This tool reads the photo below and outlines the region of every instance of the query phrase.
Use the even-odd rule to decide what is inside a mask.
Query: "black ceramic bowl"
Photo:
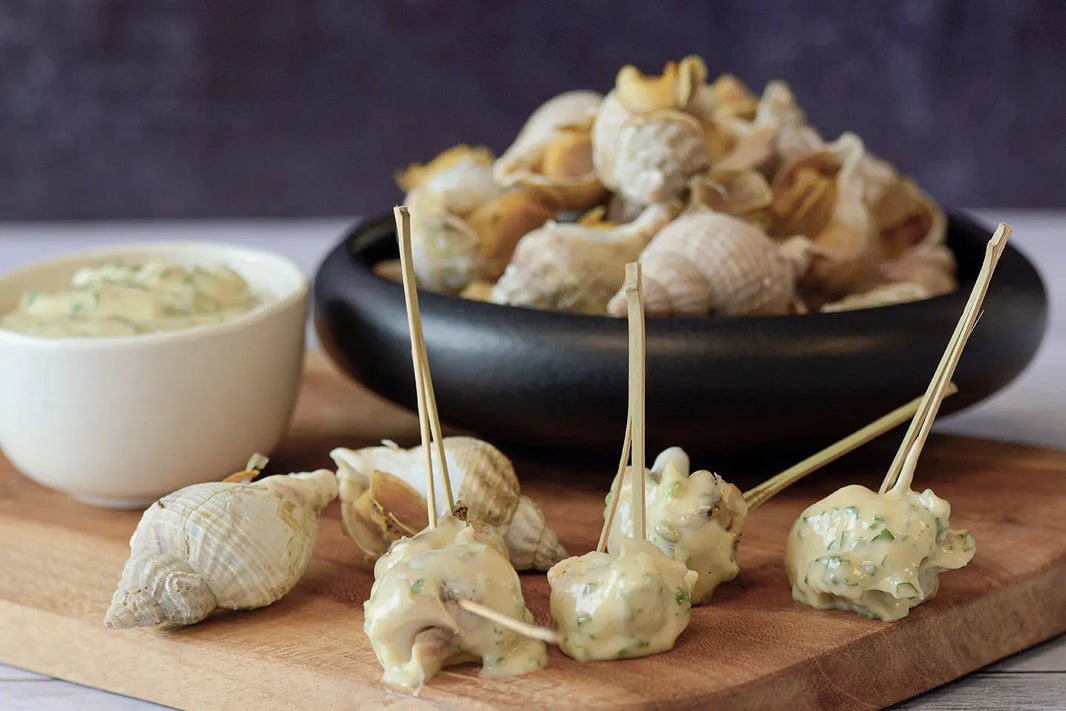
[[[948,242],[958,258],[960,289],[953,294],[914,303],[850,312],[770,317],[648,319],[646,427],[650,452],[673,444],[727,458],[778,452],[814,451],[924,392],[956,324],[980,267],[990,230],[961,215],[949,219]],[[627,407],[627,327],[626,320],[501,306],[421,291],[419,303],[441,420],[497,443],[555,450],[619,451]],[[314,286],[316,328],[327,353],[348,374],[382,396],[413,409],[416,402],[402,286],[372,273],[373,264],[398,255],[391,214],[356,224],[319,267]],[[943,414],[966,407],[999,390],[1023,370],[1038,349],[1047,323],[1046,293],[1037,271],[1019,252],[1008,245],[985,301],[985,312],[954,375],[961,392],[944,403]]]

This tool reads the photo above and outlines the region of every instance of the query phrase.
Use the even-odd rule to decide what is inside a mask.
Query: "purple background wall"
[[[647,72],[691,52],[703,54],[713,73],[730,70],[758,89],[771,77],[787,78],[814,121],[830,137],[848,128],[859,133],[874,150],[899,163],[947,205],[1066,206],[1066,50],[1066,3],[975,0],[781,3],[768,0],[725,2],[553,2],[355,2],[303,0],[230,3],[189,0],[130,2],[94,0],[5,0],[0,6],[0,219],[120,218],[348,214],[383,210],[400,197],[391,183],[392,170],[457,142],[481,142],[502,150],[537,103],[566,88],[608,89],[619,66],[631,61]]]

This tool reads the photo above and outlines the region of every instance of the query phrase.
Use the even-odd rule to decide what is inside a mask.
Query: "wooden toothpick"
[[[553,629],[529,623],[503,614],[489,607],[464,599],[458,599],[457,604],[463,609],[509,629],[521,635],[549,643],[558,645],[560,640],[559,632]]]
[[[1004,250],[1012,228],[1001,222],[987,245],[984,262],[959,321],[904,440],[882,485],[881,492],[890,491],[900,493],[910,490],[917,462],[932,426],[948,385],[979,315],[980,309],[997,263]]]
[[[610,532],[618,506],[621,487],[628,462],[632,440],[632,418],[627,413],[627,419],[622,452],[618,467],[616,476],[612,484],[608,513],[605,519],[596,550],[605,553]]]
[[[645,328],[642,298],[641,267],[640,263],[628,263],[625,268],[625,293],[627,302],[629,341],[629,410],[632,421],[632,508],[635,538],[646,541],[646,507],[645,437]]]
[[[420,345],[422,332],[417,296],[417,285],[413,267],[410,227],[410,215],[407,207],[399,206],[394,208],[399,247],[405,303],[409,329],[421,442],[425,457],[427,493],[426,497],[429,528],[435,528],[437,520],[437,512],[433,471],[432,453],[430,447],[430,426],[427,411],[427,404],[424,361]]]
[[[846,437],[803,460],[743,494],[749,512],[757,508],[779,492],[811,473],[904,423],[916,413],[923,398],[920,396],[876,420]],[[945,395],[954,394],[958,389],[951,383]]]

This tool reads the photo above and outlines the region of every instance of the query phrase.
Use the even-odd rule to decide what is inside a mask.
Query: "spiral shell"
[[[882,189],[894,178],[889,165],[867,156],[861,139],[851,133],[844,133],[833,143],[794,160],[776,174],[771,187],[774,195],[770,208],[773,215],[771,233],[778,236],[801,234],[809,237],[814,247],[810,268],[802,277],[800,286],[814,302],[836,300],[847,294],[868,290],[879,283],[877,269],[881,256],[871,212],[871,200],[878,199]]]
[[[777,245],[755,226],[728,215],[707,211],[694,211],[683,215],[661,231],[641,254],[639,260],[643,266],[644,309],[648,316],[694,315],[766,315],[787,313],[795,292],[795,275],[788,259],[780,253]],[[608,314],[619,316],[627,314],[624,290],[619,290],[608,304]]]
[[[689,183],[690,197],[690,207],[703,208],[735,216],[757,225],[763,229],[767,229],[771,221],[769,208],[773,198],[773,193],[765,177],[758,170],[750,169],[726,170],[717,165],[714,169],[693,179]]]
[[[539,194],[543,200],[557,210],[584,209],[596,204],[603,195],[604,189],[595,172],[592,162],[591,127],[602,98],[600,94],[590,91],[571,91],[552,98],[537,109],[526,122],[514,142],[495,163],[494,175],[498,183],[507,187],[518,186]]]
[[[456,294],[471,282],[483,280],[493,281],[502,273],[519,238],[551,217],[552,211],[531,193],[503,188],[494,182],[491,154],[484,150],[458,146],[443,153],[425,165],[412,166],[398,176],[398,183],[411,187],[404,201],[411,213],[412,253],[415,273],[420,286],[436,291]]]
[[[198,484],[186,487],[160,499],[146,510],[130,541],[131,552],[104,621],[109,629],[164,624],[188,625],[202,620],[214,609],[251,609],[269,605],[288,593],[302,577],[310,561],[318,533],[319,513],[337,494],[337,482],[331,471],[321,470],[309,473],[271,476],[253,483],[230,481]]]
[[[879,268],[881,277],[889,283],[910,283],[919,285],[932,297],[952,292],[957,288],[955,256],[945,244],[927,244],[911,249],[900,257],[882,262]]]
[[[707,168],[711,160],[729,148],[730,139],[720,133],[712,117],[717,101],[711,89],[705,85],[707,76],[706,67],[698,57],[689,56],[677,64],[668,62],[661,76],[645,76],[631,66],[623,67],[618,74],[615,87],[601,102],[592,131],[593,164],[602,183],[628,201],[641,206],[678,198],[689,179]]]
[[[878,232],[878,240],[882,255],[888,259],[898,258],[912,248],[927,247],[942,244],[946,235],[946,216],[936,203],[909,178],[900,178],[880,192],[879,198],[873,206],[873,216]]]
[[[469,211],[476,204],[501,191],[494,183],[491,172],[478,169],[491,168],[494,158],[492,151],[485,147],[477,147],[461,144],[447,149],[426,163],[413,163],[395,174],[397,185],[405,192],[409,192],[421,186],[428,184],[432,192],[449,192],[448,209],[461,213]],[[469,197],[473,200],[464,203]]]
[[[590,314],[604,314],[608,299],[622,284],[625,263],[633,261],[654,235],[678,213],[680,206],[675,203],[648,206],[634,222],[616,226],[594,226],[551,222],[523,237],[515,251],[514,258],[493,289],[492,300],[496,303]]]
[[[555,534],[545,523],[543,513],[533,501],[520,494],[520,486],[511,461],[492,444],[470,437],[447,437],[443,440],[450,479],[457,502],[467,506],[469,519],[496,528],[506,541],[512,562],[517,569],[546,569],[566,555]],[[337,464],[344,531],[358,544],[369,562],[383,554],[393,542],[426,520],[374,512],[375,507],[382,512],[425,511],[426,482],[424,453],[421,447],[404,450],[392,445],[354,450],[339,448],[332,451],[331,456]],[[435,490],[439,515],[448,514],[439,462],[434,449]],[[373,486],[383,486],[382,490],[393,496],[390,502],[374,494]],[[387,481],[383,475],[403,481],[403,488]]]

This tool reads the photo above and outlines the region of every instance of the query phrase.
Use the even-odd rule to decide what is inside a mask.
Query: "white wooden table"
[[[987,222],[1007,221],[1016,229],[1011,240],[1033,260],[1044,277],[1052,301],[1050,325],[1044,345],[1029,369],[1006,389],[972,409],[937,423],[938,431],[1066,449],[1066,276],[1066,211],[975,210]],[[216,240],[264,247],[288,255],[311,273],[351,220],[337,219],[204,222],[167,222],[99,224],[0,224],[0,272],[47,257],[106,243],[179,239]],[[899,705],[897,709],[1066,709],[1066,636],[1060,637]],[[0,711],[120,710],[141,711],[163,707],[0,665]]]

